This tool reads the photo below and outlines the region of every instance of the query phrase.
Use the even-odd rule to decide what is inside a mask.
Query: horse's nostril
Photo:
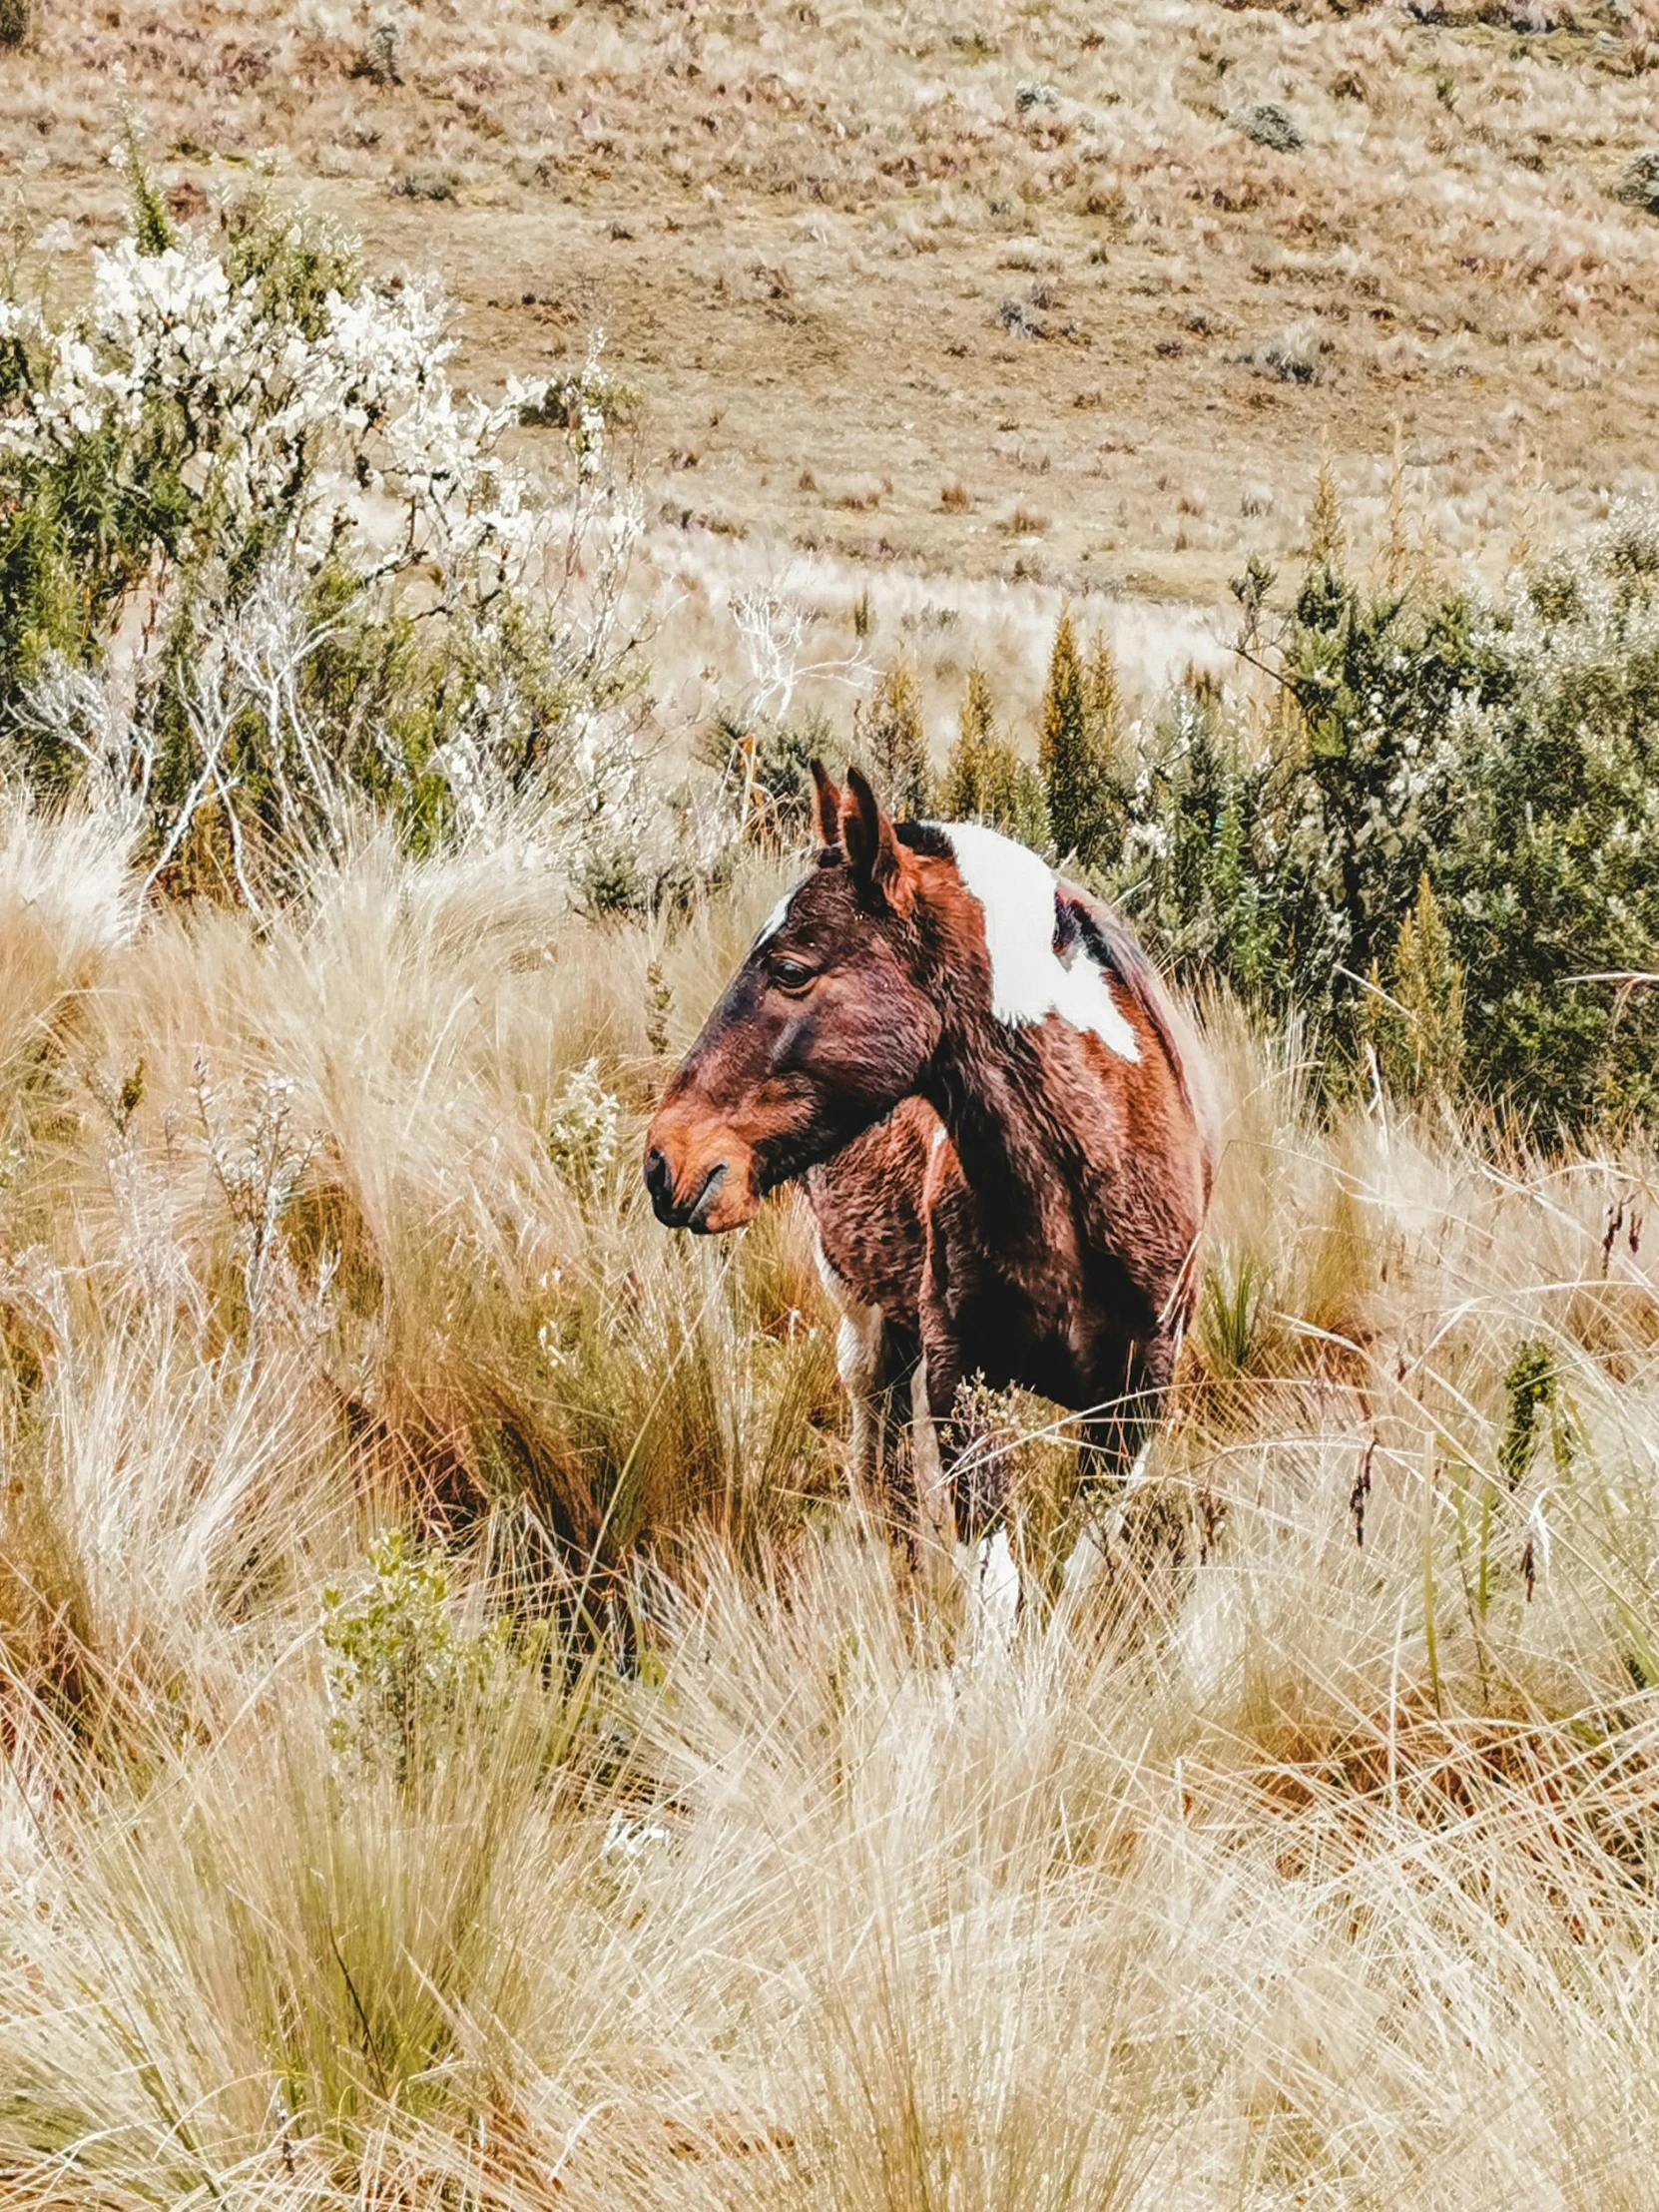
[[[648,1191],[657,1204],[665,1203],[672,1194],[673,1179],[666,1156],[660,1148],[654,1146],[647,1153],[644,1163],[644,1176]]]

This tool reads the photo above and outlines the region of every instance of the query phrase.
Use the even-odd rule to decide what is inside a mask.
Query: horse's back
[[[1209,1060],[1189,1015],[1129,927],[1113,907],[1075,883],[1062,878],[1059,888],[1064,902],[1080,922],[1089,951],[1105,972],[1121,984],[1130,1002],[1132,1023],[1152,1037],[1155,1078],[1161,1088],[1166,1077],[1173,1086],[1168,1137],[1175,1149],[1196,1154],[1202,1182],[1202,1205],[1207,1208],[1218,1160],[1220,1117]]]

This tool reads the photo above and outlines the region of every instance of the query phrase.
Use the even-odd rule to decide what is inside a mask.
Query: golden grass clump
[[[119,843],[12,808],[0,833],[0,2178],[16,2205],[374,2204],[1014,2212],[1120,2207],[1646,2205],[1659,2113],[1650,2046],[1659,1718],[1656,1302],[1644,1148],[1541,1160],[1434,1107],[1317,1106],[1306,1040],[1205,1009],[1228,1111],[1209,1280],[1170,1421],[1136,1490],[1098,1501],[1097,1571],[1070,1571],[1056,1514],[1015,1511],[1027,1600],[1009,1641],[919,1615],[908,1577],[843,1503],[831,1345],[799,1201],[713,1249],[660,1233],[636,1189],[635,1140],[652,1095],[778,887],[760,863],[674,926],[570,917],[537,867],[502,855],[409,861],[372,836],[267,929],[213,910],[138,915]],[[1009,1448],[1052,1489],[1057,1445],[1015,1435]]]

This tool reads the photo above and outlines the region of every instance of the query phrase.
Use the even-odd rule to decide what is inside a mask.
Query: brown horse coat
[[[830,1285],[841,1308],[840,1368],[853,1401],[853,1464],[862,1479],[873,1473],[879,1438],[874,1393],[912,1366],[917,1485],[928,1521],[943,1535],[954,1518],[935,1436],[966,1377],[1028,1387],[1085,1416],[1088,1434],[1120,1463],[1166,1389],[1195,1295],[1199,1246],[1214,1173],[1214,1135],[1202,1062],[1184,1021],[1118,917],[1023,848],[975,825],[890,824],[855,771],[844,795],[819,772],[821,850],[816,868],[775,913],[671,1084],[647,1138],[647,1178],[660,1219],[706,1231],[739,1225],[774,1185],[805,1171]]]

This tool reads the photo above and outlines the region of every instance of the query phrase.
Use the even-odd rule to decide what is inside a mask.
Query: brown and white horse
[[[938,1439],[965,1377],[1029,1388],[1084,1416],[1084,1436],[1121,1468],[1164,1395],[1193,1303],[1216,1150],[1205,1075],[1193,1037],[1148,960],[1117,917],[1026,848],[979,825],[892,824],[855,769],[842,793],[815,763],[821,849],[807,878],[779,903],[670,1084],[647,1134],[644,1173],[659,1221],[711,1234],[748,1223],[769,1191],[804,1173],[821,1240],[825,1277],[840,1309],[839,1368],[851,1401],[854,1479],[873,1482],[880,1447],[879,1396],[907,1371],[912,1375],[912,1464],[922,1519],[948,1558],[960,1508],[973,1536],[984,1501],[953,1493]]]

